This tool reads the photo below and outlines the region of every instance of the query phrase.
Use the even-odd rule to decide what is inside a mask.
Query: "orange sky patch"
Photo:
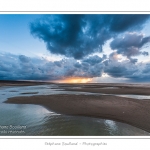
[[[55,82],[64,83],[87,83],[93,80],[90,78],[82,78],[74,77],[76,78],[71,77],[73,78],[67,78],[62,80],[58,80]]]

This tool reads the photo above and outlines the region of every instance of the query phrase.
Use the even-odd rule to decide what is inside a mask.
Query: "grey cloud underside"
[[[149,17],[149,15],[113,15],[81,15],[77,14],[79,15],[46,15],[42,18],[35,21],[30,24],[30,28],[31,34],[35,37],[37,37],[45,42],[48,50],[52,53],[55,54],[59,54],[63,55],[67,57],[72,57],[76,59],[81,59],[95,52],[102,52],[102,47],[105,43],[108,40],[113,37],[115,37],[120,33],[122,33],[126,31],[135,31],[141,29],[146,21]],[[138,46],[140,47],[149,41],[149,37],[145,38],[143,38],[143,41]]]
[[[136,61],[138,60],[134,59],[131,61],[132,60],[127,60],[120,62],[112,60],[108,60],[108,62],[104,69],[104,72],[108,74],[110,76],[116,78],[125,78],[130,80],[128,81],[135,82],[150,82],[150,62],[146,63],[136,63]],[[134,63],[132,62],[133,60],[134,62]]]
[[[131,56],[136,56],[141,54],[145,56],[149,55],[148,52],[143,51],[145,52],[140,51],[142,50],[141,48],[150,42],[150,36],[146,37],[143,36],[143,34],[133,33],[126,33],[124,36],[124,37],[115,38],[111,43],[110,45],[112,50],[117,50],[117,53],[120,54],[121,54],[128,57],[129,58],[133,57]]]
[[[124,78],[129,79],[132,81],[149,81],[150,71],[150,63],[145,64],[137,63],[132,63],[128,60],[120,62],[119,61],[114,59],[109,59],[104,54],[102,58],[96,55],[94,56],[88,57],[79,62],[76,60],[71,58],[53,62],[38,58],[32,58],[32,59],[23,55],[17,56],[18,55],[6,54],[2,54],[4,55],[0,55],[0,79],[3,80],[55,80],[64,79],[68,77],[85,77],[90,78],[97,77],[101,77],[103,73],[107,73],[110,76],[116,78]]]

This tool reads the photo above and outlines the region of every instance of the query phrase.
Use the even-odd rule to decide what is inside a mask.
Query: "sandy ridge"
[[[45,107],[50,110],[60,113],[72,115],[76,115],[89,116],[102,118],[116,120],[122,122],[128,123],[129,124],[140,128],[146,131],[150,132],[150,100],[139,100],[121,97],[114,96],[100,95],[102,96],[90,95],[44,95],[40,96],[22,97],[9,98],[5,103],[26,104],[34,104],[41,105]]]

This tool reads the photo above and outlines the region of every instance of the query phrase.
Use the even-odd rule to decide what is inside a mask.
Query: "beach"
[[[60,84],[59,86],[63,88],[68,91],[72,91],[89,92],[96,93],[113,94],[128,94],[145,95],[150,95],[150,84],[137,84],[121,83],[95,83],[91,84],[93,83],[89,84]]]
[[[48,84],[46,82],[42,82],[30,81],[17,81],[11,80],[13,81],[5,80],[0,80],[0,87],[7,86],[30,86],[37,85],[41,85]]]
[[[144,130],[148,132],[150,132],[150,100],[140,100],[134,99],[115,96],[109,95],[73,95],[64,94],[60,95],[47,95],[24,97],[18,97],[10,98],[4,103],[21,104],[34,104],[41,105],[48,109],[49,110],[59,113],[70,115],[86,116],[100,118],[115,120],[117,121],[126,123],[134,126]]]

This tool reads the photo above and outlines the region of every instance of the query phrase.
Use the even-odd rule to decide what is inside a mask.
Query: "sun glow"
[[[87,83],[92,81],[92,79],[90,78],[82,78],[74,77],[76,78],[71,77],[73,78],[68,78],[61,80],[55,82],[64,83]]]

